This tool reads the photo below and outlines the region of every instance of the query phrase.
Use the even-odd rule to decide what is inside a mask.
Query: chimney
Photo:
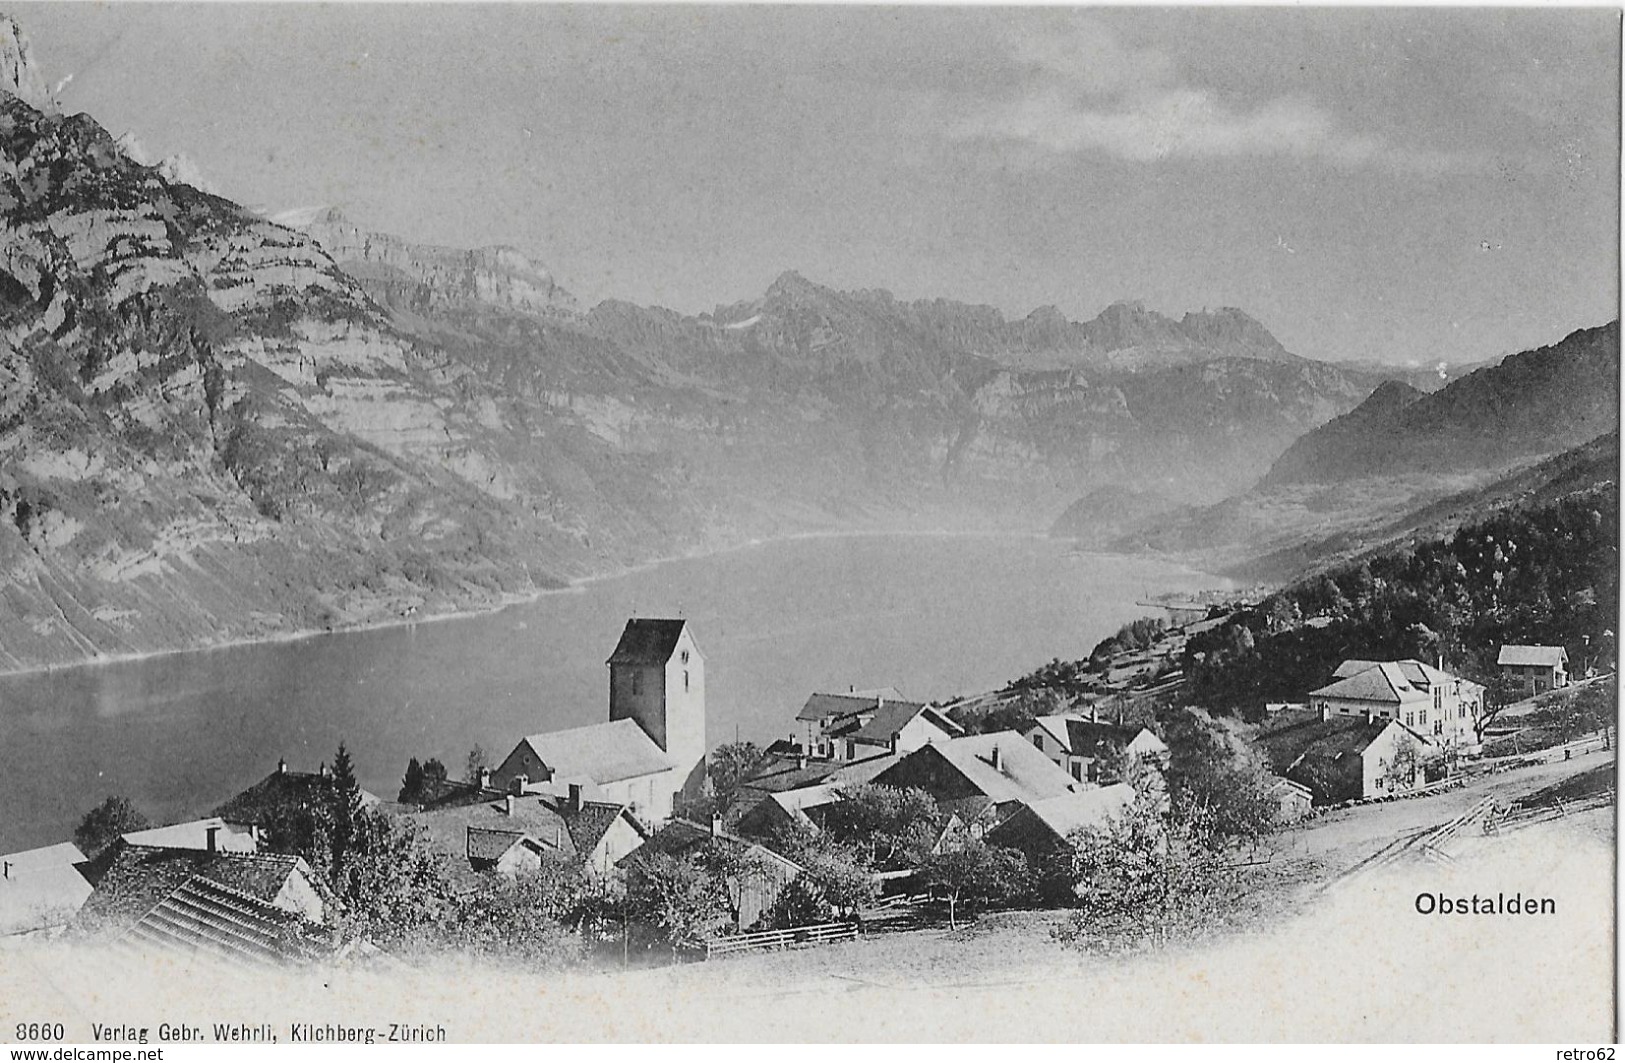
[[[11,861],[4,861],[0,863],[0,878],[9,879],[12,866]]]
[[[504,814],[510,817],[514,815],[515,794],[507,794],[504,799]]]
[[[515,776],[512,781],[510,789],[513,794],[523,794],[529,782],[528,775],[522,773]]]
[[[855,684],[849,684],[849,694],[855,694]]]
[[[583,786],[579,783],[569,783],[568,788],[568,802],[567,807],[570,812],[577,813],[581,811],[583,804]]]
[[[1002,760],[997,743],[991,747],[990,760],[991,766],[996,770],[1002,770]]]
[[[483,790],[490,789],[491,783],[491,772],[489,768],[483,767],[479,769],[477,776],[477,784],[479,788]]]
[[[213,853],[218,851],[218,836],[222,827],[213,824],[206,829],[206,847],[208,852]]]
[[[277,766],[277,774],[282,775],[286,773],[286,760],[280,757]]]
[[[330,769],[324,760],[319,766],[319,775],[325,778],[330,777]]]

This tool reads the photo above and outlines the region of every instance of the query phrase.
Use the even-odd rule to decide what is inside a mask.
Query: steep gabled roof
[[[290,805],[309,803],[320,798],[332,781],[331,775],[318,772],[303,772],[288,770],[279,765],[278,769],[214,809],[210,814],[230,823],[263,825]],[[377,796],[362,789],[362,804],[366,807],[375,806],[381,802]]]
[[[1145,728],[1116,725],[1108,722],[1089,719],[1076,714],[1057,714],[1037,718],[1034,723],[1046,732],[1071,756],[1100,757],[1106,748],[1114,744],[1125,747],[1144,734],[1149,738],[1141,744],[1149,751],[1166,751],[1166,746]]]
[[[85,855],[72,842],[63,842],[43,847],[0,855],[0,859],[15,869],[36,868],[50,866],[69,866],[85,861]]]
[[[875,778],[879,782],[888,782],[888,775],[900,781],[911,774],[904,767],[916,758],[939,758],[953,767],[972,789],[999,803],[1018,801],[1028,803],[1072,791],[1075,785],[1069,775],[1035,748],[1032,743],[1014,730],[972,735],[924,746],[899,759],[898,763]],[[992,759],[995,748],[999,753],[1000,767],[993,767]]]
[[[611,664],[647,664],[662,665],[671,659],[686,624],[686,620],[641,618],[628,620],[616,648],[606,663]]]
[[[475,859],[496,859],[523,836],[533,838],[541,847],[568,855],[576,852],[567,823],[547,802],[537,795],[506,795],[483,790],[481,800],[438,805],[434,808],[408,814],[407,818],[421,824],[431,847],[445,856],[468,856]],[[496,834],[510,839],[494,856],[481,855],[496,843]],[[476,834],[479,838],[476,853]]]
[[[618,861],[618,866],[647,851],[677,856],[697,849],[713,840],[746,847],[785,868],[799,873],[803,869],[794,861],[766,847],[726,831],[713,831],[710,827],[679,817],[669,821],[645,841],[643,845]]]
[[[1360,755],[1390,727],[1399,728],[1423,746],[1431,745],[1430,741],[1395,720],[1381,718],[1370,720],[1363,716],[1333,716],[1325,720],[1314,719],[1258,734],[1257,742],[1275,773],[1283,775],[1305,756],[1311,755],[1327,759],[1348,755]]]
[[[668,770],[674,766],[672,760],[633,719],[625,718],[564,730],[527,736],[523,741],[529,744],[536,755],[554,774],[555,779],[566,780],[585,778],[600,785]]]
[[[331,893],[300,857],[283,854],[220,852],[135,845],[120,840],[80,869],[96,888],[81,910],[80,919],[102,926],[132,924],[196,875],[267,903],[273,902],[291,877],[300,874],[327,903],[333,903]]]
[[[952,737],[963,735],[963,729],[926,704],[903,701],[887,701],[881,705],[870,720],[850,736],[854,741],[876,745],[887,745],[912,720],[922,715],[940,730]]]
[[[1396,705],[1409,701],[1417,701],[1427,696],[1423,690],[1406,677],[1398,662],[1380,662],[1311,692],[1310,697],[1338,698]]]
[[[1527,666],[1564,668],[1568,660],[1565,647],[1530,645],[1503,645],[1499,651],[1498,665],[1507,666]]]
[[[332,953],[336,940],[326,929],[245,893],[198,875],[191,877],[128,930],[122,940],[138,947],[200,955],[234,964],[262,967]]]
[[[833,716],[838,717],[874,711],[889,698],[884,695],[854,692],[846,693],[829,693],[815,692],[810,696],[796,717],[798,721],[817,722]]]
[[[1064,794],[1030,803],[1025,806],[1028,813],[1042,823],[1059,839],[1065,839],[1076,830],[1104,827],[1135,800],[1136,794],[1132,786],[1122,783],[1110,786],[1094,788]],[[1006,823],[1016,820],[1013,815]]]

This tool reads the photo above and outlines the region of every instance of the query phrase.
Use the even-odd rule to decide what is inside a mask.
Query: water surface
[[[627,616],[688,617],[707,660],[708,737],[713,744],[738,737],[762,741],[790,732],[796,712],[811,690],[891,685],[920,700],[988,689],[1056,657],[1079,657],[1123,622],[1148,611],[1133,604],[1149,593],[1214,586],[1216,579],[1150,559],[1073,554],[1068,545],[1036,538],[917,536],[815,538],[775,542],[702,558],[672,561],[476,617],[0,677],[0,852],[64,840],[83,812],[111,793],[126,794],[159,821],[199,814],[270,771],[281,756],[294,768],[312,769],[346,741],[365,787],[393,798],[408,757],[439,756],[456,775],[476,742],[500,759],[523,734],[594,722],[607,717],[606,659]]]

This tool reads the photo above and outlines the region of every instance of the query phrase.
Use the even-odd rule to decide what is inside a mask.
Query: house
[[[920,788],[931,794],[947,811],[958,813],[968,825],[1002,818],[1023,805],[1085,788],[1016,731],[1007,731],[961,737],[920,747],[874,777],[876,784]]]
[[[757,838],[770,837],[774,831],[794,823],[810,823],[809,811],[824,807],[841,788],[869,782],[900,759],[894,755],[880,754],[859,761],[815,760],[802,756],[770,755],[740,787],[725,816],[726,823],[730,828]],[[770,801],[775,807],[765,807]]]
[[[679,619],[629,619],[613,654],[606,661],[609,671],[609,721],[580,727],[525,736],[491,774],[494,787],[517,793],[545,792],[563,796],[570,784],[583,786],[592,800],[629,806],[637,817],[652,824],[669,819],[680,797],[699,794],[705,782],[705,731],[704,660],[685,620]]]
[[[510,877],[536,870],[551,856],[581,865],[590,875],[607,876],[617,861],[643,843],[648,834],[626,804],[587,800],[580,785],[570,787],[566,795],[503,792],[478,783],[449,783],[434,803],[403,817],[422,826],[428,846],[442,856],[455,878],[472,887],[475,874],[488,871]]]
[[[1165,768],[1169,751],[1165,743],[1147,728],[1125,727],[1072,713],[1038,717],[1024,734],[1038,750],[1068,773],[1075,781],[1097,783],[1101,781],[1102,767],[1120,759],[1124,764],[1131,759]]]
[[[76,865],[95,889],[77,914],[77,925],[120,936],[196,877],[317,925],[327,924],[340,905],[336,897],[300,856],[135,845],[119,839],[91,861]]]
[[[333,955],[340,944],[333,931],[281,907],[202,875],[194,875],[138,920],[119,940],[142,950],[199,957],[241,966],[262,967],[312,960]]]
[[[331,770],[324,764],[315,772],[302,772],[289,770],[284,760],[279,760],[273,772],[217,807],[211,812],[211,817],[239,827],[254,826],[262,829],[273,824],[289,811],[305,808],[325,798],[331,787],[333,778]],[[362,807],[374,808],[380,805],[380,799],[366,790],[361,790]],[[217,839],[226,835],[224,830]]]
[[[642,853],[662,853],[679,857],[696,853],[712,844],[741,847],[749,853],[755,870],[745,881],[729,882],[732,924],[734,930],[746,930],[759,923],[770,913],[783,889],[804,871],[799,864],[767,848],[725,830],[719,820],[714,819],[709,827],[680,817],[669,821],[639,848],[619,862],[622,867]]]
[[[253,853],[259,850],[259,827],[253,824],[231,823],[217,816],[128,833],[122,836],[126,842],[136,845],[206,850],[213,849],[228,851]]]
[[[75,866],[84,860],[83,854],[71,842],[0,855],[0,937],[54,930],[70,923],[92,892],[92,886]]]
[[[1500,650],[1497,663],[1502,676],[1527,696],[1559,688],[1568,685],[1568,657],[1564,647],[1528,645],[1503,645]]]
[[[867,758],[881,752],[905,754],[928,743],[963,736],[963,729],[938,710],[924,704],[904,700],[896,690],[890,687],[865,691],[851,691],[845,694],[813,693],[796,718],[806,727],[806,745],[800,748],[809,756],[849,761]]]
[[[1310,789],[1317,804],[1329,804],[1347,800],[1401,793],[1424,782],[1423,764],[1437,755],[1438,747],[1396,719],[1373,716],[1326,715],[1261,732],[1257,740],[1274,773]]]
[[[1384,662],[1354,659],[1344,661],[1334,673],[1333,681],[1307,695],[1311,710],[1323,716],[1366,716],[1397,721],[1441,748],[1470,752],[1479,748],[1478,726],[1483,714],[1484,688],[1480,685],[1414,659]]]
[[[1136,800],[1136,792],[1129,784],[1119,784],[1066,793],[1025,804],[987,832],[983,840],[989,845],[1015,848],[1035,859],[1044,857],[1064,846],[1070,846],[1070,836],[1078,830],[1105,829]]]
[[[1284,777],[1272,776],[1266,791],[1276,804],[1276,820],[1281,823],[1294,823],[1310,814],[1313,804],[1313,793],[1309,788]]]

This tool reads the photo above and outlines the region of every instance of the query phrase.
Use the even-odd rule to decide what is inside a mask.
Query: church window
[[[690,689],[690,675],[686,668],[683,672],[683,688],[686,694]]]

